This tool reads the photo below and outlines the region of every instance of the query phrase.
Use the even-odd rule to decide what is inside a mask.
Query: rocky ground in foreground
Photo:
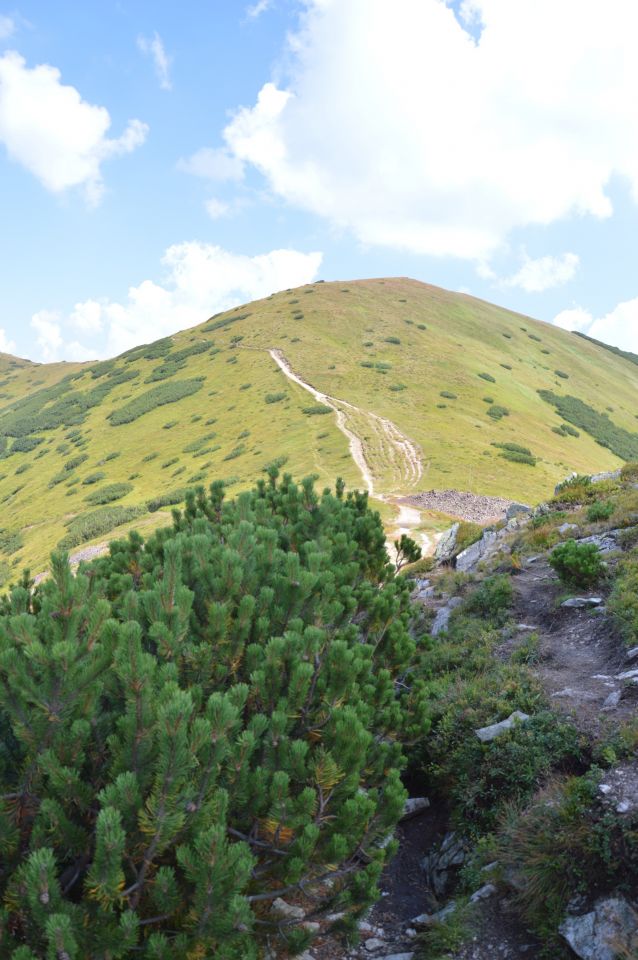
[[[492,654],[504,667],[524,661],[557,721],[567,723],[585,747],[589,758],[575,774],[595,781],[591,830],[609,830],[610,858],[631,858],[632,826],[638,813],[638,766],[636,724],[638,701],[638,648],[624,642],[611,609],[615,583],[638,538],[638,511],[626,512],[619,527],[610,522],[592,526],[577,505],[514,518],[499,530],[489,532],[460,559],[460,576],[434,572],[428,580],[417,580],[414,598],[430,622],[430,633],[445,645],[448,631],[466,602],[468,582],[475,584],[506,570],[513,588],[510,614]],[[360,943],[351,949],[328,937],[316,941],[305,960],[362,960],[543,960],[573,957],[582,960],[635,960],[638,956],[638,904],[634,882],[628,877],[611,891],[595,879],[566,904],[555,953],[534,934],[519,908],[526,902],[528,877],[510,862],[485,864],[475,875],[474,890],[458,884],[459,872],[476,856],[471,843],[450,827],[446,811],[437,801],[398,825],[399,852],[382,877],[382,896],[360,927]],[[588,589],[567,588],[549,563],[551,547],[532,552],[536,528],[547,526],[550,547],[569,539],[596,547],[607,569],[604,581]],[[489,743],[535,718],[517,710],[499,722],[473,731],[480,741]],[[563,780],[539,781],[533,802],[556,805]],[[449,491],[450,499],[438,499],[436,509],[450,510],[454,492]],[[618,836],[629,846],[618,846]]]

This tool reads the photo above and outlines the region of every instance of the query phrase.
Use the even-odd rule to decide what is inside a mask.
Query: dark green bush
[[[97,471],[93,473],[86,476],[82,481],[83,485],[91,485],[96,483],[105,478],[106,474],[104,471]]]
[[[310,416],[317,415],[324,415],[332,413],[332,408],[326,405],[322,404],[317,404],[312,406],[301,409],[303,413]]]
[[[265,402],[268,404],[272,404],[280,402],[287,398],[286,392],[279,392],[277,393],[267,393],[265,396]]]
[[[0,887],[5,921],[0,928],[0,952],[7,957],[51,957],[162,960],[180,957],[255,960],[271,947],[295,954],[309,943],[303,926],[281,922],[269,908],[278,895],[311,897],[313,914],[342,910],[351,915],[351,926],[377,894],[377,881],[394,848],[381,843],[394,829],[406,796],[400,781],[403,740],[425,729],[422,696],[404,687],[417,653],[408,631],[408,587],[389,573],[381,521],[368,512],[365,496],[315,495],[310,482],[296,488],[287,478],[281,486],[265,483],[233,504],[224,504],[220,484],[207,497],[190,497],[185,513],[143,545],[139,535],[113,545],[109,556],[72,578],[64,556],[54,558],[53,576],[32,597],[23,586],[12,590],[0,632],[0,689],[6,757],[0,767],[0,790],[24,800],[5,802],[0,811],[3,854]]]
[[[509,415],[509,410],[505,407],[500,405],[494,404],[488,408],[487,413],[492,419],[496,420],[500,420]]]
[[[384,342],[394,345],[399,345],[401,342],[400,338],[399,338],[395,336],[392,336],[384,338]]]
[[[605,566],[597,546],[592,543],[578,543],[572,539],[556,546],[549,558],[549,563],[564,583],[580,588],[586,588],[597,583],[604,573]]]
[[[175,381],[163,384],[137,396],[123,407],[112,411],[108,417],[112,426],[125,424],[133,421],[145,414],[161,406],[178,401],[192,395],[202,388],[202,382],[198,377],[189,380]]]
[[[555,375],[563,379],[569,379],[569,374],[561,370],[556,370],[554,371]]]
[[[86,502],[92,505],[101,505],[109,503],[122,498],[133,490],[133,484],[125,482],[119,482],[107,485],[89,494],[84,498]]]
[[[43,437],[26,436],[24,437],[19,437],[14,440],[11,447],[11,453],[26,452],[30,452],[38,447],[41,443],[45,442]]]
[[[490,374],[488,373],[482,372],[478,374],[479,377],[484,380],[491,383],[496,383],[496,379]]]
[[[76,517],[66,524],[68,532],[62,539],[59,544],[60,549],[67,550],[84,542],[111,532],[115,528],[138,518],[146,512],[143,507],[105,506]]]
[[[444,398],[447,399],[453,400],[457,399],[457,395],[454,393],[446,390],[442,390],[439,395]]]
[[[175,490],[166,492],[158,495],[147,502],[146,507],[149,512],[155,512],[163,507],[178,504],[184,501],[186,491],[184,487]]]
[[[615,511],[615,504],[610,501],[596,501],[587,509],[587,519],[591,522],[601,521],[610,519]]]
[[[513,591],[511,578],[505,575],[497,575],[486,578],[483,582],[471,595],[464,604],[465,611],[482,617],[493,622],[496,626],[502,626],[508,618],[513,599]]]
[[[632,646],[638,644],[638,554],[634,553],[622,561],[615,578],[611,595],[608,601],[608,608],[627,643]]]
[[[178,363],[167,360],[166,362],[155,368],[151,372],[144,382],[149,383],[166,380],[176,375],[186,365],[183,363]]]
[[[608,448],[620,458],[626,461],[638,461],[638,435],[614,424],[606,413],[600,413],[583,401],[570,395],[562,396],[553,393],[547,390],[539,390],[539,396],[548,403],[554,406],[562,418],[575,426],[589,433],[598,443]]]
[[[15,553],[23,547],[23,539],[20,531],[16,531],[0,530],[0,551],[6,554],[10,555]]]

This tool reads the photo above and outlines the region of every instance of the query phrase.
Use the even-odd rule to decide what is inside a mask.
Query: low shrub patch
[[[158,407],[178,401],[192,395],[201,389],[202,381],[199,377],[187,380],[170,382],[154,388],[136,397],[124,406],[111,412],[108,417],[112,426],[122,425],[133,421]]]
[[[549,558],[549,563],[565,584],[579,588],[585,588],[595,585],[601,578],[605,570],[605,566],[597,546],[592,543],[578,543],[572,539],[556,546]]]
[[[104,505],[122,498],[133,490],[133,484],[126,482],[119,482],[110,484],[90,493],[84,498],[86,502],[92,505]]]
[[[323,404],[318,404],[308,407],[302,408],[302,412],[308,416],[321,415],[325,415],[329,414],[333,412],[331,407]]]
[[[156,512],[163,507],[177,504],[183,502],[186,492],[186,488],[179,488],[172,491],[166,492],[158,495],[147,502],[146,507],[149,512]]]
[[[106,506],[76,517],[67,523],[68,532],[62,539],[59,544],[60,549],[66,550],[94,538],[104,535],[119,526],[132,521],[147,512],[143,507],[124,507],[120,506],[112,507]]]

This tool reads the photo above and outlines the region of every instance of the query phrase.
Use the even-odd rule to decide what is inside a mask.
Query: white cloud
[[[26,168],[51,192],[60,193],[72,187],[81,187],[90,205],[99,203],[104,190],[101,166],[104,161],[112,157],[129,153],[144,142],[149,128],[138,120],[132,120],[122,135],[114,140],[105,136],[112,122],[106,108],[86,103],[74,87],[62,84],[60,72],[49,64],[28,68],[25,61],[16,51],[9,51],[0,57],[0,142],[4,144],[10,157]]]
[[[574,277],[581,261],[575,253],[565,253],[558,257],[550,256],[545,256],[535,259],[525,256],[522,266],[515,274],[503,281],[504,285],[510,287],[518,287],[528,292],[541,292],[566,283]]]
[[[172,62],[172,58],[167,54],[162,40],[156,31],[151,38],[140,36],[137,41],[138,49],[146,56],[150,56],[153,61],[156,75],[161,89],[168,91],[172,90],[172,83],[170,75],[170,70]]]
[[[36,332],[39,359],[85,359],[94,355],[112,356],[141,343],[147,342],[203,322],[211,315],[241,303],[264,297],[273,292],[311,282],[316,276],[322,260],[322,254],[283,249],[251,257],[231,253],[217,246],[193,241],[173,245],[167,249],[162,261],[166,274],[161,284],[149,279],[130,289],[124,302],[109,300],[88,300],[77,304],[66,320],[58,312],[43,310],[34,315],[31,322]],[[100,347],[85,348],[76,341],[67,342],[65,332],[68,326],[90,334],[103,333]]]
[[[187,158],[181,158],[178,162],[178,168],[184,172],[209,180],[222,182],[231,180],[240,181],[244,175],[244,165],[242,161],[233,155],[225,148],[202,148]]]
[[[16,346],[14,341],[8,338],[7,334],[4,328],[0,328],[0,352],[5,353],[14,353]]]
[[[214,220],[222,218],[231,212],[231,205],[214,197],[206,201],[205,206],[208,215]]]
[[[246,8],[246,16],[250,19],[256,19],[268,10],[272,4],[272,0],[258,0],[253,4]]]
[[[552,321],[555,325],[567,330],[582,332],[594,338],[633,352],[638,353],[638,297],[619,303],[616,307],[604,316],[597,318],[584,308],[577,306],[560,312]]]
[[[260,170],[275,195],[353,232],[360,241],[423,253],[487,260],[504,245],[512,229],[580,216],[607,217],[613,210],[607,191],[611,176],[625,177],[638,201],[638,126],[635,122],[635,91],[638,86],[638,59],[635,55],[638,7],[634,0],[560,0],[473,0],[463,5],[464,18],[443,0],[305,0],[299,28],[289,41],[287,84],[262,86],[254,106],[239,109],[224,131],[224,141],[235,158]]]
[[[16,29],[16,24],[14,19],[5,15],[0,15],[0,40],[3,40],[7,39],[15,33]]]
[[[54,362],[62,359],[67,360],[79,360],[95,359],[99,356],[95,347],[88,347],[76,341],[65,341],[63,333],[63,318],[57,311],[41,310],[32,316],[31,325],[37,335],[35,341],[37,348],[34,358],[43,362]]]

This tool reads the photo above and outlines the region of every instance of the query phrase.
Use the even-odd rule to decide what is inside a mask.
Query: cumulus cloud
[[[173,245],[167,249],[162,260],[166,275],[161,284],[149,279],[129,289],[127,298],[122,301],[92,299],[76,304],[71,314],[65,318],[58,312],[43,310],[34,315],[31,322],[37,335],[38,359],[87,359],[96,355],[112,356],[141,343],[148,342],[202,322],[212,314],[244,302],[261,298],[277,291],[311,282],[316,276],[322,260],[321,252],[303,253],[295,250],[281,249],[251,257],[231,253],[217,246],[193,241]],[[99,345],[87,349],[75,340],[66,341],[66,329],[74,329],[95,335],[102,334]]]
[[[638,126],[635,122],[635,91],[638,86],[638,60],[634,50],[638,24],[638,5],[632,0],[561,0],[465,0],[459,11],[443,0],[305,0],[298,30],[289,39],[287,82],[263,84],[254,105],[238,109],[222,134],[228,150],[238,160],[259,170],[273,192],[289,203],[327,218],[332,224],[351,230],[361,241],[425,254],[448,255],[486,261],[504,246],[512,229],[580,216],[607,217],[613,212],[607,185],[614,174],[625,179],[638,200]]]
[[[535,259],[525,256],[522,266],[515,274],[503,281],[505,286],[521,288],[527,292],[541,292],[566,283],[574,277],[581,261],[575,253],[566,253],[558,257],[550,256],[545,256]]]
[[[258,1],[246,8],[246,16],[250,19],[256,19],[268,10],[272,4],[272,0],[256,0]]]
[[[638,297],[629,300],[619,303],[613,310],[601,317],[594,317],[591,312],[579,306],[564,310],[555,316],[552,322],[565,330],[582,332],[594,338],[632,352],[638,353]]]
[[[63,334],[62,317],[57,311],[41,310],[32,316],[31,325],[35,333],[35,340],[36,350],[33,358],[45,362],[54,362],[62,359],[67,360],[84,360],[97,358],[98,354],[95,348],[88,347],[74,340],[66,341]]]
[[[155,72],[161,89],[168,91],[172,90],[172,83],[170,75],[170,71],[172,59],[166,52],[162,39],[156,31],[152,37],[148,38],[143,36],[138,37],[137,44],[140,51],[146,56],[150,56],[153,62],[155,68]]]
[[[94,205],[100,202],[104,189],[101,166],[103,162],[113,157],[130,153],[144,142],[148,131],[147,126],[138,120],[131,120],[121,136],[113,139],[106,137],[112,121],[106,108],[88,103],[74,87],[62,84],[59,70],[45,63],[30,69],[21,55],[14,51],[9,51],[0,57],[0,139],[12,159],[26,168],[52,193],[61,193],[76,186],[82,189],[89,204]]]
[[[7,39],[15,33],[16,25],[14,18],[4,15],[0,15],[0,41]]]
[[[244,173],[244,163],[225,148],[202,148],[187,158],[181,158],[178,162],[178,169],[207,180],[223,182],[228,181],[239,181],[243,179]]]
[[[13,353],[16,347],[15,342],[8,337],[6,332],[4,328],[0,328],[0,352],[5,353]]]
[[[207,212],[211,219],[216,220],[228,215],[231,211],[231,206],[226,202],[213,197],[206,201],[205,206]]]

